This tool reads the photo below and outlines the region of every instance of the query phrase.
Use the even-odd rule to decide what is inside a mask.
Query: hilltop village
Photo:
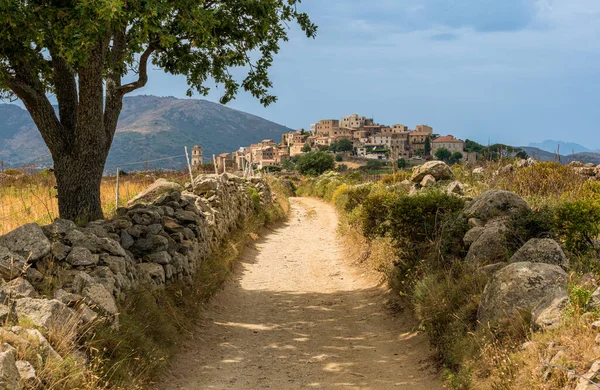
[[[217,167],[232,166],[238,169],[250,165],[258,169],[276,165],[280,165],[293,158],[316,150],[342,153],[346,156],[364,160],[381,160],[393,162],[400,160],[421,160],[435,156],[438,149],[444,149],[465,161],[476,161],[477,153],[465,152],[465,142],[450,135],[441,136],[434,133],[433,128],[427,125],[417,125],[413,130],[402,124],[395,124],[391,126],[375,123],[373,119],[355,114],[339,119],[326,119],[310,125],[310,131],[302,130],[283,134],[280,142],[268,139],[252,145],[240,147],[237,151],[216,156]],[[194,165],[202,164],[201,149],[196,148],[194,154]]]

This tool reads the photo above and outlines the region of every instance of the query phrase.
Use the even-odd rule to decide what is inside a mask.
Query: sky
[[[436,133],[472,139],[486,144],[500,142],[521,146],[548,139],[576,142],[593,149],[600,148],[600,0],[304,0],[300,6],[319,27],[316,39],[308,39],[296,28],[291,29],[289,42],[284,43],[271,71],[277,103],[265,108],[249,94],[242,93],[228,106],[260,116],[295,129],[306,128],[321,119],[337,119],[353,113],[373,117],[376,122],[389,125],[399,123],[414,128],[418,123],[431,125]],[[186,98],[186,78],[169,75],[153,67],[147,86],[135,93]],[[213,91],[207,99],[218,101],[219,91]]]

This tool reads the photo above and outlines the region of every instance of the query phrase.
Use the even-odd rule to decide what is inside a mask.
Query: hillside
[[[106,171],[114,171],[118,165],[126,170],[141,170],[146,165],[150,168],[183,168],[186,160],[182,157],[158,161],[154,160],[184,155],[184,145],[191,147],[199,143],[203,148],[206,161],[213,154],[233,151],[242,146],[257,142],[263,139],[279,140],[282,134],[291,130],[286,127],[253,115],[229,108],[222,105],[204,100],[178,99],[171,97],[138,96],[125,98],[117,132],[106,165]],[[48,150],[27,111],[15,105],[4,104],[0,106],[0,159],[7,166],[16,166],[28,164],[50,165],[51,161]]]
[[[532,157],[540,161],[554,161],[558,157],[560,162],[564,164],[573,161],[578,161],[588,163],[600,164],[600,153],[588,152],[582,152],[573,154],[565,155],[560,155],[558,156],[554,153],[543,150],[538,148],[532,147],[520,147],[524,150]]]

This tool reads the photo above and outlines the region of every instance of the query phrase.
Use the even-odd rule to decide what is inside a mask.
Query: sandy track
[[[181,354],[176,357],[162,381],[156,385],[156,390],[187,389],[390,389],[442,389],[435,374],[426,361],[430,353],[427,338],[413,331],[415,322],[407,313],[394,318],[385,304],[385,294],[374,279],[364,274],[345,259],[336,237],[337,215],[331,206],[315,199],[291,198],[292,207],[290,220],[246,248],[234,277],[211,302],[195,335],[185,345]]]

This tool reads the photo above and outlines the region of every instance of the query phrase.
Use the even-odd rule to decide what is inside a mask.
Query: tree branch
[[[124,95],[145,86],[148,80],[147,70],[148,62],[149,58],[156,48],[151,42],[141,56],[139,62],[138,76],[138,80],[134,82],[121,86],[117,88],[118,92]]]
[[[65,140],[63,132],[64,129],[58,118],[54,109],[44,92],[40,91],[20,77],[18,73],[13,77],[5,77],[4,80],[6,84],[24,104],[29,112],[50,151],[54,157],[57,153],[61,153],[65,145]]]
[[[52,59],[51,63],[53,71],[53,80],[55,87],[55,91],[58,104],[60,120],[63,126],[65,131],[71,135],[75,133],[77,123],[78,97],[77,85],[74,73],[69,67],[64,59],[56,55],[55,51],[51,49],[50,52]]]

